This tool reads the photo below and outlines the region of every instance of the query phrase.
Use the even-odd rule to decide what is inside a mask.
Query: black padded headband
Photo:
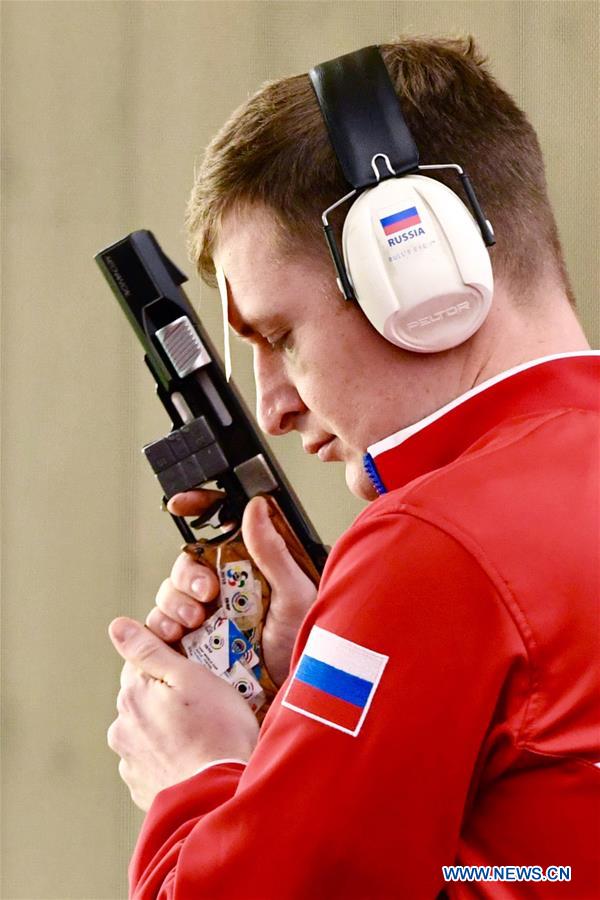
[[[318,65],[308,73],[317,97],[333,147],[346,179],[353,188],[361,190],[395,174],[400,175],[417,170],[419,159],[418,151],[404,118],[398,98],[378,48],[371,46]],[[386,154],[394,171],[390,173],[382,157],[376,161],[379,179],[371,163],[378,154]]]

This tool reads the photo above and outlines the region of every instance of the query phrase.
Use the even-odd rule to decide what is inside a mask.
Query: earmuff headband
[[[317,97],[335,153],[348,183],[357,190],[372,186],[387,177],[398,176],[417,170],[419,162],[418,151],[404,118],[398,98],[378,48],[371,46],[320,64],[308,73]],[[372,166],[373,158],[386,155],[392,170],[386,165]]]
[[[370,46],[317,65],[308,74],[316,95],[334,151],[346,179],[354,189],[324,211],[322,216],[324,233],[338,276],[339,288],[347,300],[356,300],[328,215],[336,208],[351,200],[363,190],[389,178],[429,169],[451,169],[458,175],[486,246],[493,246],[495,242],[492,226],[485,217],[468,176],[458,164],[420,166],[418,150],[406,122],[393,84],[377,46]]]

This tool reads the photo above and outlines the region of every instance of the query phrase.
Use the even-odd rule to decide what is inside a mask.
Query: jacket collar
[[[449,464],[460,456],[483,435],[504,420],[517,416],[537,414],[560,408],[596,409],[598,402],[599,387],[596,379],[600,368],[600,351],[579,351],[540,358],[520,365],[483,382],[419,422],[409,426],[369,447],[364,459],[365,469],[379,494],[402,486],[422,475]]]

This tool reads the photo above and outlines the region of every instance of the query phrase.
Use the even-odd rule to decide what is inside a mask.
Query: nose
[[[285,370],[285,365],[281,357],[268,347],[254,346],[254,373],[257,396],[257,417],[260,428],[265,432],[273,436],[283,435],[293,429],[296,417],[307,411],[307,408]]]

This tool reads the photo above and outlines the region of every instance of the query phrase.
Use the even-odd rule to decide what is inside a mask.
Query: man
[[[265,632],[264,659],[281,689],[261,729],[233,689],[164,645],[204,620],[203,606],[217,591],[215,576],[182,555],[161,587],[146,627],[123,618],[111,624],[111,638],[126,662],[109,743],[121,757],[120,771],[138,805],[149,810],[130,870],[133,897],[365,898],[458,896],[595,896],[599,888],[596,858],[600,750],[595,706],[597,478],[597,357],[590,353],[573,308],[535,133],[521,112],[490,76],[472,42],[410,39],[380,48],[424,163],[457,162],[468,168],[496,234],[493,307],[483,326],[467,341],[447,352],[418,354],[394,347],[371,326],[357,305],[341,300],[320,232],[320,212],[347,191],[306,75],[269,84],[235,113],[208,149],[191,198],[189,219],[192,253],[203,276],[220,266],[226,278],[231,326],[253,346],[260,426],[271,435],[297,430],[307,451],[325,461],[344,461],[349,489],[373,502],[333,548],[317,596],[273,532],[260,499],[249,504],[243,526],[247,546],[273,587],[273,601]],[[542,867],[526,883],[446,883],[442,867],[452,863]],[[181,515],[202,509],[201,494],[174,497],[170,507]],[[556,886],[554,865],[570,867],[571,880]]]

